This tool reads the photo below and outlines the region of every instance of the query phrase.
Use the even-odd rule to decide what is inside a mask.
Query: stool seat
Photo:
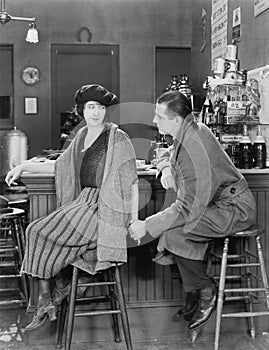
[[[3,219],[13,219],[18,217],[19,216],[23,216],[25,215],[25,211],[23,209],[15,208],[5,208],[11,210],[13,211],[10,211],[1,213],[0,211],[0,220]]]
[[[248,229],[243,231],[236,232],[232,237],[248,237],[260,235],[264,233],[264,230],[262,226],[255,224]]]

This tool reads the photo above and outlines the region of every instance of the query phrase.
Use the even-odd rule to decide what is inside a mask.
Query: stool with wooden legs
[[[28,293],[26,277],[25,275],[20,276],[20,270],[24,253],[25,245],[25,239],[23,221],[25,214],[25,210],[14,208],[7,208],[6,212],[0,213],[0,273],[1,287],[0,291],[2,296],[0,302],[0,306],[6,308],[16,308],[19,306],[26,306],[28,299]]]
[[[225,237],[222,251],[222,255],[220,256],[221,266],[219,281],[218,296],[216,316],[215,338],[214,349],[218,350],[219,346],[219,342],[221,325],[221,319],[230,317],[233,318],[247,318],[249,322],[249,331],[252,338],[255,338],[255,332],[254,317],[265,316],[269,316],[269,288],[262,248],[260,236],[265,232],[260,226],[253,225],[250,229],[235,233],[232,237]],[[224,295],[225,301],[244,301],[247,311],[223,313]],[[232,239],[234,242],[239,241],[240,253],[229,253],[230,248],[229,244]],[[262,311],[255,311],[255,303],[261,300],[262,293],[266,308]],[[240,287],[234,287],[232,283],[230,288],[225,288],[225,282],[229,280],[241,280]],[[232,271],[241,271],[238,275]],[[227,274],[227,270],[231,272],[231,276]]]
[[[78,282],[79,269],[74,266],[73,269],[70,295],[62,302],[59,320],[58,334],[56,348],[62,348],[62,340],[67,310],[68,308],[68,315],[66,329],[65,346],[65,350],[70,350],[71,345],[74,321],[74,317],[111,315],[112,317],[115,338],[115,342],[121,342],[118,320],[118,315],[121,315],[123,330],[127,350],[132,350],[132,344],[129,324],[125,301],[122,284],[120,270],[120,264],[116,263],[110,268],[97,274],[98,275],[104,277],[103,281],[82,283]],[[81,302],[86,303],[100,302],[103,301],[110,301],[110,307],[105,309],[85,310],[76,312],[75,307],[77,303]],[[77,298],[77,288],[81,287],[85,288],[96,287],[107,288],[107,293],[103,293],[102,295],[96,295],[88,297]]]

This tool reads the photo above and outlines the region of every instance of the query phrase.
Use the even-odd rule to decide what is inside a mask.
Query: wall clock
[[[26,85],[32,85],[37,84],[40,80],[40,72],[38,68],[33,66],[26,66],[22,71],[21,77],[23,81]]]

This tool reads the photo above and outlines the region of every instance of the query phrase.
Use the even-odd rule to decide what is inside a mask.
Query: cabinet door
[[[52,64],[52,94],[51,98],[52,104],[51,122],[52,132],[52,147],[55,148],[59,147],[61,120],[61,115],[63,115],[74,107],[74,97],[75,91],[83,85],[96,83],[102,85],[119,96],[119,64],[118,66],[119,49],[117,45],[59,44],[52,44],[51,50]],[[117,119],[112,122],[118,123]]]

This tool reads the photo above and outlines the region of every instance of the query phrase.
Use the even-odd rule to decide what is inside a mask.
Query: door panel
[[[171,80],[171,75],[177,75],[179,79],[181,74],[187,74],[190,78],[191,68],[191,48],[161,47],[156,47],[155,54],[155,88],[156,98],[160,96],[164,91],[164,90],[169,84]]]
[[[84,84],[100,84],[112,91],[119,96],[119,64],[118,66],[119,49],[117,45],[59,44],[52,44],[52,111],[51,115],[52,135],[52,147],[55,148],[59,147],[61,119],[60,116],[71,110],[74,105],[74,92]],[[119,120],[113,120],[116,124]]]

